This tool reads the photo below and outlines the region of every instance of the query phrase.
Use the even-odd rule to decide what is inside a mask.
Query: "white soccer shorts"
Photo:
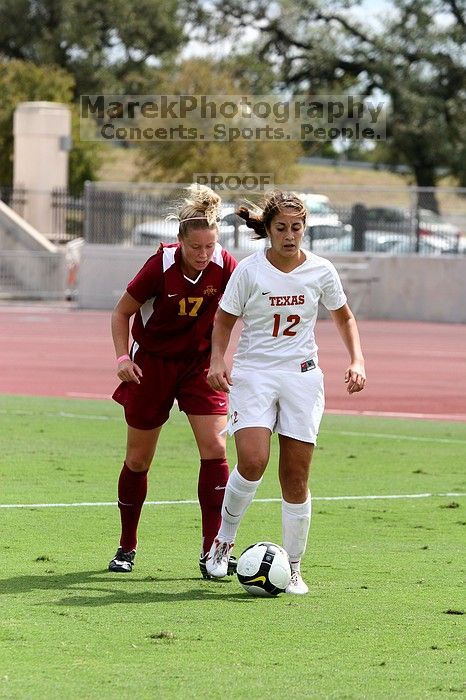
[[[230,389],[229,400],[230,417],[227,429],[230,436],[238,430],[247,427],[265,427],[276,433],[302,441],[315,444],[325,405],[323,379],[323,373],[319,366],[306,372],[270,371],[242,371],[238,374],[233,372],[232,377],[233,385]]]

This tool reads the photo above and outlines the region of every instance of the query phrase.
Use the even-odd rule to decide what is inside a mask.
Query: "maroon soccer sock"
[[[137,548],[137,530],[141,512],[147,493],[147,471],[143,472],[135,472],[130,470],[124,462],[118,482],[118,506],[120,511],[121,525],[121,530],[120,545],[126,553]]]
[[[204,554],[208,552],[217,533],[221,524],[221,509],[227,481],[228,481],[229,471],[227,460],[223,458],[217,459],[201,459],[198,483],[198,496],[201,510],[202,520],[203,550]]]

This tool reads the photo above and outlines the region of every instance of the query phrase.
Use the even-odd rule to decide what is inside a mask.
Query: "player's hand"
[[[212,389],[223,391],[228,393],[230,389],[229,388],[232,384],[230,372],[224,362],[211,363],[207,376],[207,381]]]
[[[140,367],[130,359],[125,359],[118,364],[118,368],[117,375],[121,381],[130,382],[134,382],[140,385],[140,379],[142,376],[142,371]]]
[[[347,368],[345,375],[345,382],[347,385],[347,390],[349,394],[359,392],[363,390],[365,386],[366,378],[365,372],[364,365],[359,363],[353,363]]]

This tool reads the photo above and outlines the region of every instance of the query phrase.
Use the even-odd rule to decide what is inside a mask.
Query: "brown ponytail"
[[[285,209],[290,209],[295,210],[296,216],[302,217],[304,226],[306,222],[306,209],[302,200],[299,196],[292,192],[288,192],[275,190],[265,195],[260,207],[247,201],[247,206],[240,206],[236,212],[245,222],[248,227],[254,230],[257,239],[266,238],[268,234],[267,232],[274,216]]]

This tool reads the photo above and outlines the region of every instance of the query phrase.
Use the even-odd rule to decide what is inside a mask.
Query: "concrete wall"
[[[77,303],[80,308],[93,309],[112,309],[125,289],[128,283],[148,258],[154,252],[153,248],[140,247],[128,248],[117,246],[90,244],[85,243],[82,248],[79,268],[77,290]]]
[[[373,256],[370,267],[376,281],[371,284],[370,294],[366,297],[362,311],[367,318],[428,321],[441,322],[466,323],[466,256],[421,257],[414,255],[400,257],[384,256]]]
[[[466,323],[466,256],[444,256],[432,257],[406,256],[394,257],[383,254],[354,254],[328,256],[340,272],[350,303],[358,318],[375,319],[391,319],[421,321]],[[78,304],[81,308],[98,309],[111,309],[125,289],[128,282],[153,252],[152,248],[127,248],[84,244],[82,253],[78,283]]]
[[[3,292],[15,296],[27,298],[64,298],[65,280],[65,257],[62,251],[52,243],[9,207],[0,201],[0,287]]]

